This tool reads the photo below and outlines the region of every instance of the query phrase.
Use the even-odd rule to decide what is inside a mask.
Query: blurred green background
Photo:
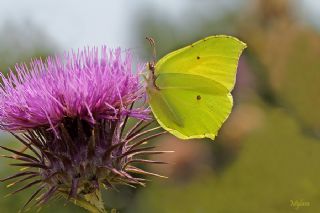
[[[104,196],[106,204],[126,213],[203,213],[298,212],[320,212],[320,36],[320,2],[309,0],[224,0],[132,1],[101,1],[97,0],[85,2],[70,0],[45,1],[35,0],[23,2],[15,0],[1,2],[0,14],[0,68],[4,73],[17,62],[29,60],[33,57],[41,57],[72,48],[76,49],[88,45],[106,44],[112,47],[121,46],[132,50],[138,63],[151,60],[152,51],[145,40],[145,36],[152,36],[156,41],[158,58],[169,52],[206,36],[216,34],[227,34],[236,36],[247,43],[248,47],[240,60],[236,87],[233,93],[235,97],[235,105],[231,116],[223,127],[215,141],[180,141],[168,135],[153,142],[163,150],[174,150],[175,154],[169,154],[157,157],[171,164],[148,169],[167,175],[169,179],[153,179],[146,188],[135,189],[123,187],[117,192],[106,192]],[[15,196],[0,199],[0,213],[17,212],[33,191],[29,191]],[[85,212],[81,209],[59,199],[43,208],[40,212]],[[1,133],[2,144],[13,147],[21,148],[9,134]],[[9,161],[1,159],[0,177],[4,177],[14,172],[8,165]],[[1,183],[0,196],[2,197],[12,190]],[[306,204],[298,208],[292,206],[293,201]],[[35,208],[28,212],[36,212]]]

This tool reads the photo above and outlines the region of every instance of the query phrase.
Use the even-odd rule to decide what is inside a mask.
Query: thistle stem
[[[70,199],[74,204],[87,210],[88,212],[93,213],[109,213],[105,210],[104,205],[104,203],[102,199],[100,190],[95,190],[97,191],[86,195],[81,198],[80,197],[76,198],[70,198]]]

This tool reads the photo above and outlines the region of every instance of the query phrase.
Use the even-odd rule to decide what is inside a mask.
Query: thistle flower
[[[93,211],[104,212],[99,195],[102,186],[108,189],[114,188],[116,184],[137,185],[145,186],[145,179],[135,176],[139,174],[162,176],[135,167],[131,163],[164,163],[137,157],[146,154],[159,154],[165,151],[152,151],[153,147],[146,147],[144,142],[164,133],[159,131],[160,127],[145,130],[152,122],[149,116],[149,109],[143,106],[134,108],[134,102],[143,102],[145,97],[145,91],[139,80],[139,72],[132,72],[132,58],[129,52],[122,54],[120,49],[112,50],[102,47],[101,49],[95,48],[91,49],[87,48],[82,51],[67,53],[63,56],[49,57],[44,61],[40,59],[33,60],[29,66],[25,64],[15,65],[15,71],[10,72],[7,77],[1,74],[2,82],[0,92],[0,128],[10,132],[29,150],[31,154],[0,146],[4,149],[15,154],[15,156],[4,156],[21,161],[11,165],[16,166],[27,167],[27,169],[0,181],[16,180],[10,186],[27,181],[26,185],[11,193],[11,195],[33,186],[38,187],[26,203],[24,207],[34,200],[36,205],[42,205],[55,196],[63,196],[73,200],[83,207]],[[136,121],[131,129],[125,128],[129,118]]]

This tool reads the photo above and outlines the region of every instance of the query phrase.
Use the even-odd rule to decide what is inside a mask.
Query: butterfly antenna
[[[155,40],[154,39],[150,37],[146,37],[146,38],[148,41],[153,50],[153,55],[152,53],[153,57],[153,64],[157,63],[156,62],[156,53],[155,44]]]
[[[156,57],[155,41],[154,39],[150,37],[146,37],[146,38],[148,41],[150,45],[153,49],[153,61],[148,63],[149,70],[151,71],[151,77],[153,84],[156,89],[160,90],[158,86],[157,86],[155,81],[156,81],[155,71]]]

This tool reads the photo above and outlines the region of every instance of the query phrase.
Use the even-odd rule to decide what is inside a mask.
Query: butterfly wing
[[[234,37],[222,35],[217,36],[211,36],[203,39],[190,45],[168,54],[158,61],[155,74],[158,75],[165,73],[178,73],[199,75],[213,80],[225,86],[230,91],[233,89],[235,81],[237,67],[239,58],[243,50],[247,45]]]
[[[147,91],[151,108],[157,120],[162,127],[181,139],[200,138],[207,137],[213,139],[216,135],[222,124],[230,114],[233,102],[230,92],[234,85],[237,66],[240,54],[246,45],[233,37],[221,36],[212,36],[169,54],[160,60],[156,66],[156,82],[157,87],[148,86]]]

